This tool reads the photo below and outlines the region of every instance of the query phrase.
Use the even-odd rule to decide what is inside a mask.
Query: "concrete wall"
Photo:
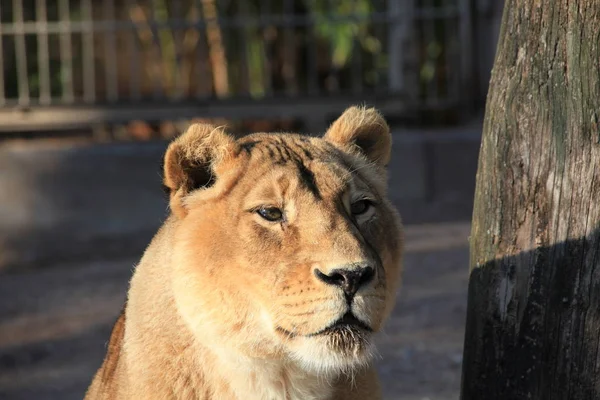
[[[30,142],[22,144],[11,144],[0,147],[0,266],[38,266],[54,263],[65,263],[86,258],[108,258],[116,256],[137,254],[148,241],[166,214],[166,202],[160,187],[159,163],[166,143],[117,144],[89,146],[58,143]]]
[[[155,142],[90,145],[67,142],[28,141],[0,143],[0,269],[19,269],[71,263],[93,259],[104,259],[140,255],[167,214],[167,201],[161,189],[159,165],[166,146],[165,142]],[[399,131],[394,134],[394,151],[390,168],[390,197],[399,208],[406,223],[420,223],[429,221],[470,220],[479,142],[480,124],[454,130],[432,131]]]

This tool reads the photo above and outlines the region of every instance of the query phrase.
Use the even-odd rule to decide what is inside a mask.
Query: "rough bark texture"
[[[517,399],[600,399],[600,253],[600,79],[600,0],[507,0],[489,92],[479,164],[471,240],[471,268],[462,388],[462,400]]]

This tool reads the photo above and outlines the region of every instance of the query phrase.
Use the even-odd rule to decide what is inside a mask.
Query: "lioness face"
[[[378,137],[390,133],[377,113],[369,114],[377,123],[367,127],[346,125],[342,115],[324,138],[311,138],[297,135],[255,134],[236,141],[215,130],[210,134],[223,136],[215,148],[222,152],[203,179],[204,188],[190,188],[170,197],[178,218],[174,255],[173,288],[179,311],[198,338],[222,354],[285,360],[296,363],[306,370],[338,372],[356,367],[368,362],[372,353],[372,334],[380,330],[393,305],[400,271],[401,244],[401,224],[397,214],[386,198],[384,165],[389,158],[390,139]],[[166,185],[180,191],[168,178],[169,169],[166,165]],[[375,113],[371,110],[353,109],[355,113]],[[192,162],[182,169],[188,173]],[[187,183],[194,179],[186,175]]]

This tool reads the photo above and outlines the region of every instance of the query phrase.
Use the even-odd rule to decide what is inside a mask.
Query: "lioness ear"
[[[365,156],[371,161],[381,166],[387,166],[390,159],[392,139],[389,127],[383,117],[376,109],[372,108],[358,107],[354,106],[349,108],[333,123],[324,136],[326,140],[341,146],[351,151],[357,150]]]
[[[177,215],[184,216],[187,212],[182,202],[183,197],[195,189],[211,187],[214,183],[215,178],[213,169],[215,165],[234,154],[236,144],[234,139],[221,128],[205,124],[192,124],[187,131],[176,139],[168,146],[164,159],[163,183],[169,193],[171,210]]]

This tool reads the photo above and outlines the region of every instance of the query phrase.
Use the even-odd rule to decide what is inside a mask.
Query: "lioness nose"
[[[340,287],[344,292],[347,298],[351,299],[353,297],[360,287],[368,283],[373,280],[375,273],[374,269],[370,266],[366,265],[360,265],[358,269],[355,264],[350,268],[340,268],[332,270],[326,274],[315,268],[315,274],[319,279],[327,284]]]

